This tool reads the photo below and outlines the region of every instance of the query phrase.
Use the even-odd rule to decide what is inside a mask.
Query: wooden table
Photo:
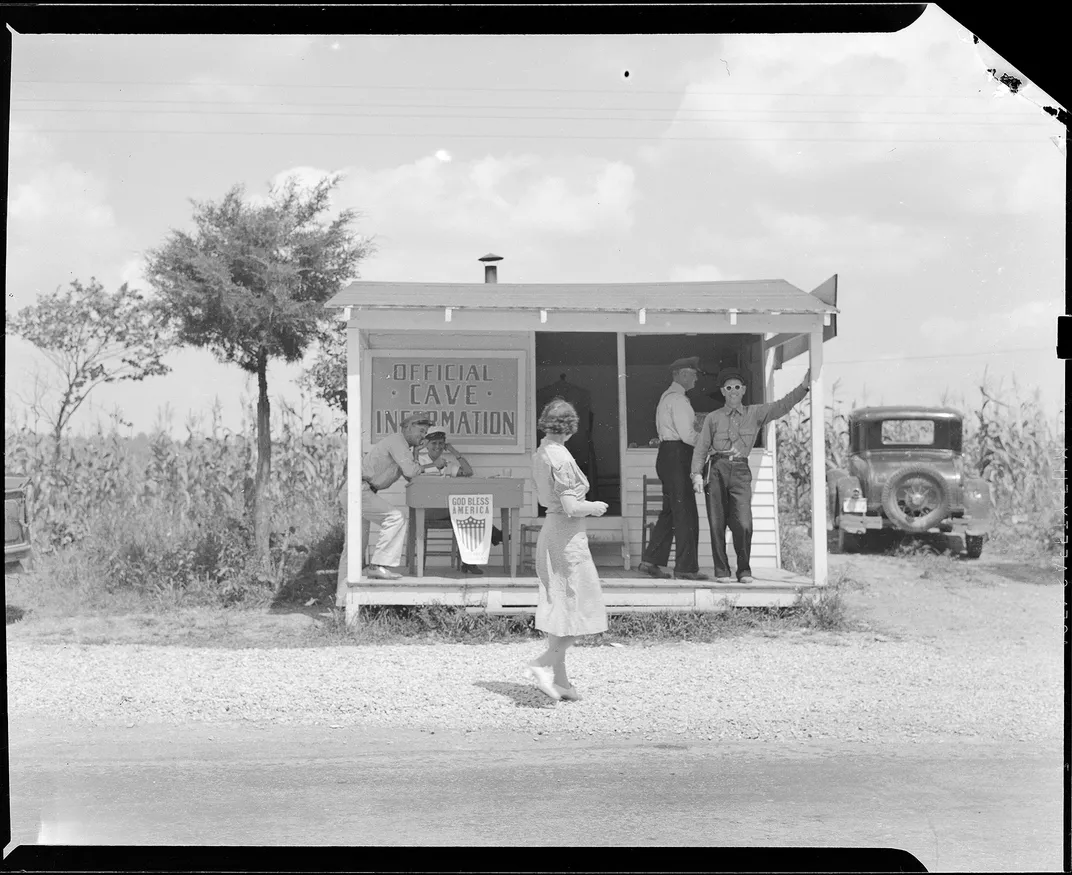
[[[508,571],[511,579],[516,579],[517,552],[513,547],[520,539],[520,511],[524,498],[524,479],[488,477],[446,477],[425,475],[417,477],[406,486],[406,500],[410,510],[409,538],[410,544],[409,557],[415,557],[415,568],[410,567],[418,578],[424,576],[426,508],[448,509],[449,495],[491,494],[493,506],[501,509],[504,571]]]

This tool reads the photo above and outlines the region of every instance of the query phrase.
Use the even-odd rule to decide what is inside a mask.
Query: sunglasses
[[[728,385],[723,387],[726,391],[740,391],[744,389],[744,385]]]

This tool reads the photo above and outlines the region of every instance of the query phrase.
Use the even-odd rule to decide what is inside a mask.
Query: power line
[[[806,92],[744,92],[668,90],[644,90],[631,88],[626,91],[609,89],[483,87],[438,86],[424,85],[374,85],[347,83],[325,83],[305,84],[291,83],[193,82],[186,80],[131,81],[127,80],[52,80],[12,79],[11,84],[62,85],[109,85],[147,87],[161,86],[208,87],[223,85],[230,87],[267,88],[390,90],[453,92],[604,94],[620,96],[634,94],[728,96],[741,96],[839,98],[931,99],[935,100],[964,99],[977,100],[990,98],[991,94],[981,93],[974,95],[860,93],[830,92],[826,93]]]
[[[251,116],[294,117],[324,117],[422,119],[493,120],[576,121],[591,122],[614,121],[683,123],[702,123],[716,121],[728,123],[749,123],[845,125],[925,125],[950,127],[957,126],[984,126],[1051,127],[1045,120],[1006,122],[982,121],[978,122],[962,121],[895,120],[799,119],[762,119],[734,118],[708,119],[702,118],[605,116],[593,117],[572,116],[470,115],[431,113],[410,114],[406,113],[298,112],[227,110],[173,109],[148,109],[140,112],[157,115]],[[125,109],[84,107],[71,109],[57,108],[40,108],[20,109],[19,112],[54,113],[128,113]]]
[[[527,105],[507,104],[443,104],[389,103],[364,101],[360,103],[273,101],[239,101],[243,106],[305,106],[345,108],[461,109],[506,110],[568,110],[582,112],[626,111],[641,112],[664,112],[717,113],[736,112],[796,114],[863,115],[871,114],[892,115],[930,115],[940,117],[959,115],[994,117],[1035,118],[1038,112],[1013,112],[997,113],[969,110],[955,111],[907,110],[814,109],[758,109],[678,108],[668,107]],[[184,99],[129,98],[91,98],[85,101],[74,98],[13,98],[11,103],[71,103],[77,100],[82,103],[131,104],[189,104],[234,106],[237,101]],[[84,110],[72,109],[68,111],[94,111],[95,107]]]
[[[34,133],[102,134],[190,135],[207,136],[298,136],[402,138],[429,137],[448,139],[506,139],[599,140],[622,141],[650,140],[704,142],[820,142],[881,143],[890,145],[931,143],[948,145],[952,144],[1041,143],[1041,139],[1011,138],[972,138],[886,139],[862,137],[841,138],[837,137],[806,138],[802,137],[702,137],[626,136],[571,134],[560,135],[515,133],[505,134],[484,134],[441,132],[375,132],[220,130],[132,129],[120,128],[98,129],[76,128],[33,128]]]
[[[902,356],[855,360],[824,360],[823,365],[835,365],[886,362],[893,363],[908,360],[917,360],[988,356],[1026,352],[1051,352],[1056,360],[1056,351],[1054,346],[1044,348],[1022,348],[964,353],[951,353],[935,355],[909,356]],[[784,367],[809,367],[807,362],[797,363],[785,363]]]

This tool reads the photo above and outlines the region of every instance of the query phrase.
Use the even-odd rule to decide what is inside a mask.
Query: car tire
[[[950,507],[950,496],[948,487],[941,473],[933,465],[915,464],[901,467],[887,480],[882,493],[882,506],[888,518],[905,531],[916,534],[925,532],[936,525],[948,515]],[[913,486],[919,499],[919,508],[910,506],[905,501],[906,491]]]
[[[966,558],[971,559],[977,559],[981,557],[985,536],[979,536],[967,535],[965,539],[966,543]]]

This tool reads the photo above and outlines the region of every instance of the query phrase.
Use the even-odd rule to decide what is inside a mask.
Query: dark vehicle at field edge
[[[5,472],[5,573],[22,570],[28,570],[33,558],[30,529],[27,511],[27,491],[30,480],[29,476],[9,474]]]
[[[849,414],[849,454],[845,468],[831,469],[827,477],[829,526],[836,532],[838,552],[859,551],[874,533],[893,531],[912,536],[943,537],[949,550],[978,559],[992,524],[992,503],[988,483],[965,468],[963,457],[963,416],[958,410],[942,407],[889,406],[860,408]]]

